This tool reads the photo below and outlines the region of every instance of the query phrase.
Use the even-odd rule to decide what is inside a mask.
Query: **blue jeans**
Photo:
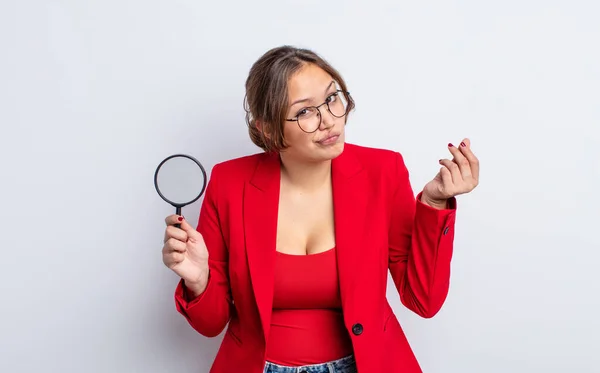
[[[301,366],[291,367],[283,366],[268,362],[265,364],[264,373],[357,373],[357,369],[354,358],[352,355],[337,360],[321,364]]]

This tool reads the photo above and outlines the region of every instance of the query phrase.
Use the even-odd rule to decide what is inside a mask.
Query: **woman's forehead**
[[[331,88],[335,88],[332,76],[316,65],[311,64],[304,67],[291,77],[289,81],[288,87],[290,103],[294,103],[295,101],[307,99],[321,99]]]

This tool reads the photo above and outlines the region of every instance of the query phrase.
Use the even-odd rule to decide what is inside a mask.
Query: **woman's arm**
[[[456,206],[456,201],[454,197],[448,200],[446,208],[437,208],[421,202],[421,193],[415,198],[409,179],[409,173],[400,154],[396,153],[395,179],[397,183],[392,201],[392,208],[389,236],[389,269],[403,304],[418,315],[427,318],[433,317],[441,308],[448,294],[450,275],[450,267],[453,249]]]
[[[220,226],[218,210],[219,203],[218,198],[219,189],[218,185],[219,175],[218,165],[213,168],[202,204],[197,229],[202,235],[208,250],[209,256],[208,262],[209,266],[208,282],[199,296],[193,293],[199,291],[193,287],[187,289],[183,280],[179,282],[175,292],[175,300],[177,309],[187,320],[192,327],[201,334],[208,337],[213,337],[220,334],[229,321],[232,304],[230,286],[228,278],[228,252]]]

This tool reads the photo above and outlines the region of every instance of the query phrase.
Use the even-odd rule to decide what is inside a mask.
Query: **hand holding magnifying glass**
[[[185,282],[187,288],[195,297],[203,292],[208,280],[208,252],[201,234],[185,220],[181,216],[181,208],[199,199],[206,190],[207,180],[205,169],[198,160],[188,155],[180,154],[175,154],[164,159],[156,169],[154,177],[154,184],[157,192],[162,199],[176,208],[176,213],[168,216],[165,220],[167,226],[164,236],[164,245],[162,251],[164,264],[182,278]]]

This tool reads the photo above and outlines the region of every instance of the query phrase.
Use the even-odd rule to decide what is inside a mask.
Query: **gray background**
[[[167,155],[182,152],[197,156],[209,171],[216,162],[259,151],[247,138],[242,107],[244,81],[252,63],[269,48],[283,44],[309,47],[326,56],[345,76],[358,107],[347,127],[349,142],[399,150],[405,157],[416,193],[438,172],[437,159],[447,156],[446,145],[468,136],[481,162],[481,185],[470,195],[460,198],[450,297],[441,312],[432,320],[423,320],[403,309],[393,288],[388,289],[390,298],[425,372],[598,372],[600,336],[598,292],[600,156],[600,30],[598,1],[370,1],[366,2],[296,1],[41,1],[1,1],[0,10],[1,244],[0,372],[207,372],[221,338],[206,339],[194,332],[176,312],[172,296],[177,279],[160,261],[165,216],[175,211],[154,192],[152,180],[155,167]],[[200,201],[183,210],[187,218],[196,223]]]

